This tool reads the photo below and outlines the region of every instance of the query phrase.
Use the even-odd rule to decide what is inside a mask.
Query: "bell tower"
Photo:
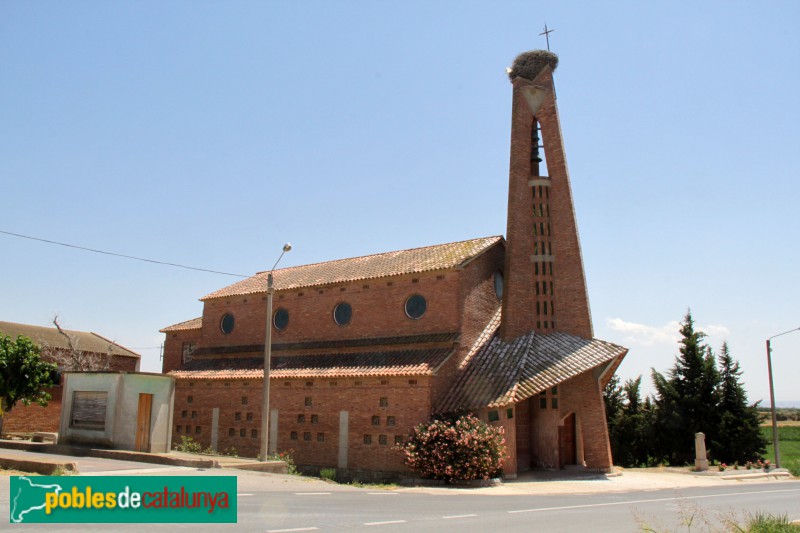
[[[513,89],[506,256],[504,277],[506,281],[500,335],[507,342],[532,331],[540,334],[562,332],[590,339],[593,334],[579,239],[553,83],[553,72],[558,64],[558,57],[549,51],[537,50],[519,54],[509,72]]]

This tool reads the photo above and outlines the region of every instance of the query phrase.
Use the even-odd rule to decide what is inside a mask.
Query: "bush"
[[[181,442],[174,445],[174,450],[181,452],[198,454],[202,453],[203,449],[201,444],[190,437],[186,436],[181,436]]]
[[[238,458],[238,452],[235,447],[229,447],[231,448],[227,448],[220,452],[219,451],[220,455],[228,456],[236,458]]]
[[[336,480],[336,469],[334,468],[324,468],[320,470],[320,477],[327,480],[334,481]]]
[[[425,478],[437,479],[449,481],[487,479],[500,475],[506,453],[503,428],[487,425],[470,413],[454,420],[442,419],[434,420],[428,424],[421,424],[415,427],[406,443],[400,446],[405,455],[405,463]]]
[[[287,451],[279,452],[275,454],[271,454],[267,456],[267,461],[283,461],[287,463],[287,473],[292,475],[299,474],[294,461],[292,454],[294,450],[289,450]]]

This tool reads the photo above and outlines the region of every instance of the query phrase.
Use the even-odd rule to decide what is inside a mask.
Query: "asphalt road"
[[[249,531],[323,530],[373,530],[377,528],[387,531],[441,531],[455,529],[468,532],[537,531],[610,531],[639,531],[646,525],[660,531],[677,529],[684,521],[693,520],[693,531],[707,531],[729,519],[739,519],[738,512],[744,510],[769,512],[775,514],[789,514],[792,519],[800,519],[800,482],[784,483],[749,484],[728,487],[581,495],[494,496],[465,494],[439,495],[400,492],[366,491],[347,493],[325,491],[242,495],[239,500],[239,524]]]
[[[358,488],[312,481],[294,476],[280,476],[239,471],[238,476],[238,524],[215,525],[181,524],[12,525],[8,523],[9,501],[8,480],[0,479],[0,530],[29,531],[204,531],[237,531],[272,532],[355,530],[389,532],[434,532],[456,530],[465,532],[546,531],[550,532],[595,531],[601,532],[640,531],[645,525],[657,531],[686,530],[686,523],[691,522],[691,531],[707,531],[718,528],[727,520],[742,520],[746,511],[788,515],[790,519],[800,520],[800,481],[733,482],[729,485],[675,489],[583,494],[552,494],[496,495],[460,490],[446,493],[419,491],[392,491]],[[123,461],[79,457],[78,462],[91,461],[96,475],[133,475],[232,475],[234,471],[216,470],[207,471],[131,463],[137,468],[122,468]],[[92,474],[85,465],[81,464],[83,471]]]

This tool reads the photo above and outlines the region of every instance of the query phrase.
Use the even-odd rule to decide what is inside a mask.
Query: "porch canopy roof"
[[[504,342],[496,334],[500,321],[499,311],[492,320],[485,333],[493,335],[491,340],[478,349],[463,365],[463,369],[452,388],[434,408],[439,413],[500,407],[520,402],[538,393],[594,368],[624,356],[629,349],[615,344],[596,339],[587,339],[563,333],[537,334],[532,332],[511,342]]]

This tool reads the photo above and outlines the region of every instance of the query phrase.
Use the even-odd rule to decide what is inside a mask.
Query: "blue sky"
[[[511,89],[504,70],[519,52],[545,46],[542,25],[552,26],[551,47],[562,59],[555,80],[583,250],[596,336],[632,348],[619,373],[625,378],[669,368],[677,351],[677,324],[689,307],[716,349],[725,338],[742,365],[751,399],[768,398],[764,340],[800,325],[798,273],[798,147],[800,143],[800,3],[788,1],[758,2],[308,2],[29,2],[6,0],[0,4],[0,230],[147,258],[248,275],[270,267],[287,240],[295,246],[281,264],[287,266],[499,234],[505,231]],[[143,370],[158,371],[162,327],[201,315],[200,297],[239,278],[152,265],[0,235],[0,320],[47,325],[57,313],[65,327],[99,332],[143,353]],[[800,336],[799,332],[773,340],[777,400],[800,404]]]

